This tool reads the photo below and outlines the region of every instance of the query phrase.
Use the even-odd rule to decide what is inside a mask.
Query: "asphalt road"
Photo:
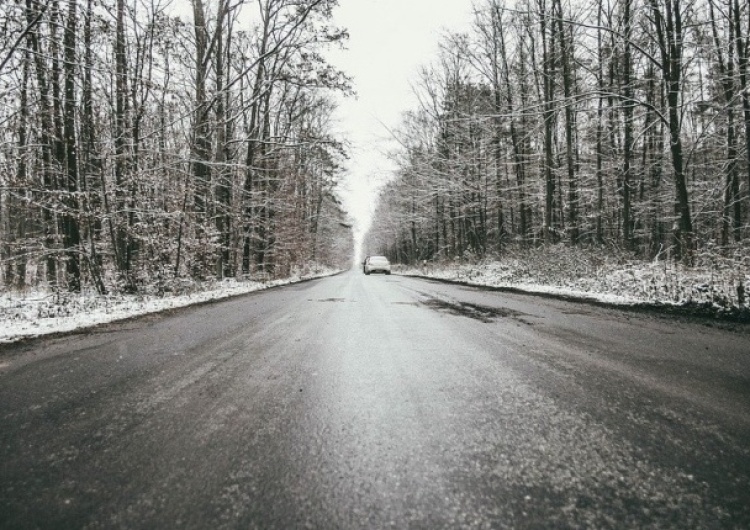
[[[750,329],[722,329],[694,321],[627,312],[536,297],[492,292],[395,276],[368,276],[352,273],[114,325],[84,333],[0,349],[0,528],[567,528],[750,528]]]

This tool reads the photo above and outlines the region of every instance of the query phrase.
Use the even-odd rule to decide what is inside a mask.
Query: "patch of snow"
[[[603,257],[595,252],[587,253],[581,250],[571,251],[562,245],[496,260],[469,262],[432,263],[419,267],[396,269],[401,274],[429,277],[479,286],[516,289],[522,291],[593,300],[616,305],[653,304],[680,306],[687,304],[699,304],[714,307],[717,312],[750,309],[750,259],[689,267],[674,262],[625,260]]]
[[[77,293],[53,293],[37,290],[20,293],[8,292],[0,293],[0,343],[11,343],[19,340],[48,334],[68,332],[134,317],[231,297],[279,286],[335,274],[340,271],[328,269],[318,269],[315,273],[303,275],[299,273],[285,279],[266,281],[239,281],[231,279],[211,283],[194,292],[163,296],[142,294],[130,295],[99,295],[95,292]]]

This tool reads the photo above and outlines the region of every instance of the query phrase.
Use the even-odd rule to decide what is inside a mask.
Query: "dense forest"
[[[398,262],[463,258],[480,259],[550,244],[609,249],[645,259],[671,259],[690,265],[699,256],[750,257],[750,3],[744,0],[615,0],[568,2],[559,0],[477,0],[473,28],[465,34],[447,34],[442,39],[439,57],[422,70],[415,88],[420,105],[406,114],[397,133],[400,147],[393,155],[399,167],[397,177],[384,188],[366,246],[369,252],[382,252]]]
[[[345,41],[348,34],[330,23],[336,0],[231,0],[170,2],[161,0],[6,0],[0,7],[0,285],[13,289],[36,285],[71,291],[94,288],[101,293],[163,290],[179,279],[279,277],[312,263],[340,266],[350,263],[353,243],[350,223],[335,192],[347,156],[345,145],[330,132],[335,93],[350,92],[349,79],[325,61],[324,51]]]

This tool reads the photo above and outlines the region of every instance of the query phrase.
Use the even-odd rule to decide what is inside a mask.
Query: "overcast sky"
[[[411,86],[416,80],[420,67],[433,61],[437,57],[439,37],[446,31],[466,31],[471,21],[471,0],[341,0],[335,11],[335,24],[347,28],[350,34],[347,50],[330,54],[331,61],[353,78],[357,97],[343,100],[338,115],[339,125],[345,137],[353,144],[346,186],[345,201],[360,230],[364,229],[369,214],[374,207],[377,188],[387,179],[393,168],[384,154],[394,146],[389,140],[389,129],[397,128],[403,112],[416,106]]]

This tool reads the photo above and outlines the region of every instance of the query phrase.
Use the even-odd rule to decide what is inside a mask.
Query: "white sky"
[[[343,137],[352,143],[349,171],[344,192],[345,205],[355,220],[358,238],[367,229],[379,186],[389,178],[393,168],[385,153],[395,147],[390,140],[389,130],[399,127],[402,113],[415,107],[417,103],[411,88],[418,76],[419,68],[437,59],[439,38],[446,31],[468,31],[472,17],[472,0],[341,0],[334,12],[334,22],[337,26],[347,28],[350,35],[346,51],[328,54],[332,63],[352,77],[357,96],[341,101],[338,118]]]
[[[388,132],[399,127],[403,112],[416,108],[417,102],[411,86],[417,81],[420,67],[425,66],[437,59],[439,39],[447,31],[459,32],[468,31],[472,20],[472,0],[339,0],[339,6],[334,9],[334,25],[348,29],[350,36],[344,51],[332,50],[326,55],[330,62],[353,78],[356,97],[341,98],[337,119],[342,138],[351,143],[347,177],[341,194],[346,208],[355,222],[355,236],[359,242],[369,226],[379,187],[390,178],[394,167],[385,154],[396,147]],[[176,0],[171,11],[185,20],[193,20],[189,0]]]

